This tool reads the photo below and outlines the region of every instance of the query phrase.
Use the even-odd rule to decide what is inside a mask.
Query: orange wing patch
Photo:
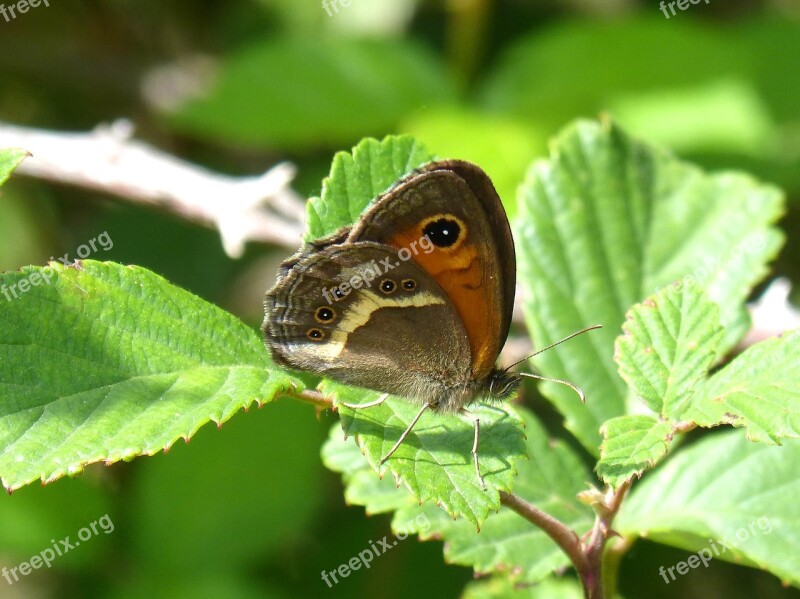
[[[497,357],[498,345],[497,337],[500,324],[500,313],[495,298],[491,297],[491,291],[484,286],[485,266],[481,259],[482,247],[467,241],[468,229],[464,223],[458,242],[444,249],[433,245],[433,251],[425,252],[426,247],[420,245],[424,224],[434,219],[427,219],[420,226],[397,233],[388,240],[388,245],[397,249],[408,248],[414,261],[441,286],[453,304],[466,330],[472,354],[472,370],[474,378],[480,378],[488,374],[493,368]]]

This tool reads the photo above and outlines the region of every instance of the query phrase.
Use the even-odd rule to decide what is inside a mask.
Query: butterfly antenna
[[[524,377],[525,377],[562,384],[569,387],[575,391],[578,395],[582,403],[586,402],[585,398],[585,394],[582,389],[575,385],[565,380],[547,377],[530,373],[522,373],[515,373]]]
[[[562,339],[551,344],[520,360],[505,368],[504,371],[507,371],[517,365],[579,335],[597,329],[602,328],[602,325],[594,325],[575,332]],[[577,393],[582,403],[585,403],[585,394],[582,389],[570,382],[560,379],[542,376],[530,373],[517,373],[518,375],[534,379],[562,384],[569,387]]]
[[[547,346],[526,357],[519,360],[504,369],[504,371],[507,371],[519,364],[530,359],[577,336],[593,330],[602,328],[602,325],[598,324],[582,329],[571,334],[566,337]]]

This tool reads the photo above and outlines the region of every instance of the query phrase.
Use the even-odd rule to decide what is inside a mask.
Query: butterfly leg
[[[338,405],[341,405],[351,409],[361,409],[373,407],[377,406],[381,404],[388,398],[389,394],[387,393],[383,393],[375,401],[362,404],[353,404],[342,402]]]
[[[379,463],[379,466],[386,462],[398,448],[408,435],[426,410],[432,407],[432,403],[426,403],[421,408],[409,425],[386,455],[382,457]]]
[[[487,489],[485,481],[480,472],[478,452],[480,432],[480,418],[474,415],[465,408],[460,408],[459,413],[468,417],[473,422],[474,434],[473,444],[471,454],[472,452],[474,466],[478,480],[483,490]]]
[[[477,477],[483,490],[487,489],[485,481],[480,472],[478,452],[480,432],[480,418],[476,416],[472,418],[474,429],[474,437],[472,451],[474,465]],[[463,413],[469,416],[472,416],[467,410],[463,410]]]

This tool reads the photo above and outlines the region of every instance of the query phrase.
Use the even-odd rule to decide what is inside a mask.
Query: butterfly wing
[[[470,380],[470,349],[466,332],[449,299],[440,286],[413,260],[403,261],[393,248],[370,242],[356,242],[311,249],[288,260],[277,283],[266,295],[265,338],[275,360],[291,368],[312,371],[349,384],[436,403],[452,397],[459,385],[466,388]]]
[[[376,200],[351,229],[346,241],[375,241],[400,250],[405,247],[414,261],[440,285],[452,303],[468,336],[471,356],[472,379],[482,380],[493,371],[497,357],[507,337],[513,308],[515,287],[515,258],[513,242],[508,221],[500,200],[488,176],[476,166],[467,162],[451,160],[431,163],[408,176]]]

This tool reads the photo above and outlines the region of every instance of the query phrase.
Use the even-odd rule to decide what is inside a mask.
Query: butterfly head
[[[519,385],[522,378],[520,374],[503,370],[494,370],[489,376],[487,381],[490,399],[497,400],[505,400],[514,393]]]

